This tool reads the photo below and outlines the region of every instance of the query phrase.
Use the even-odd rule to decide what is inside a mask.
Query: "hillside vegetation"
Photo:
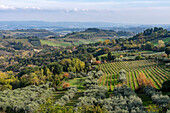
[[[144,43],[148,41],[151,41],[156,40],[154,41],[159,40],[166,40],[166,42],[170,41],[168,40],[169,38],[167,37],[170,37],[170,31],[167,31],[167,30],[160,27],[160,28],[155,27],[155,28],[148,29],[141,33],[136,34],[138,35],[133,36],[133,38],[129,38],[129,40],[133,40],[134,41],[135,40],[139,42],[137,43]]]
[[[56,37],[40,38],[35,36],[23,37],[11,37],[5,36],[0,38],[0,112],[5,113],[31,113],[35,112],[40,113],[167,113],[170,109],[169,105],[170,101],[169,95],[170,93],[170,71],[169,67],[170,59],[170,44],[168,40],[169,35],[167,30],[160,28],[154,28],[153,31],[150,29],[129,38],[125,38],[130,33],[120,32],[90,28],[81,32],[76,32],[69,34],[64,37]],[[156,46],[151,42],[157,40],[158,40],[158,45]],[[162,41],[167,38],[166,42]]]
[[[8,38],[12,37],[16,38],[20,37],[24,37],[35,36],[41,38],[47,37],[51,35],[54,36],[52,35],[56,36],[56,34],[47,30],[43,29],[18,29],[16,30],[0,30],[0,37],[8,37]]]

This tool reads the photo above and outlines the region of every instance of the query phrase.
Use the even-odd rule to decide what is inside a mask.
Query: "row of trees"
[[[69,101],[70,103],[71,98],[72,100],[75,95],[76,92],[77,94],[77,87],[70,87],[70,89],[68,89],[68,91],[63,95],[65,96],[62,96],[59,100],[58,99],[56,103],[55,101],[55,104],[64,105],[68,103]]]
[[[101,106],[99,103],[100,100],[105,98],[106,97],[107,89],[105,86],[98,86],[98,81],[99,77],[103,75],[103,72],[101,71],[95,72],[97,71],[92,71],[88,73],[88,78],[86,78],[84,85],[86,87],[86,91],[84,93],[83,97],[81,97],[79,98],[79,102],[75,105],[74,110],[77,111],[79,107],[88,106],[93,106],[93,105],[97,107],[99,107],[99,109],[101,109],[104,113],[104,111],[106,112],[105,108],[102,108],[102,104]]]

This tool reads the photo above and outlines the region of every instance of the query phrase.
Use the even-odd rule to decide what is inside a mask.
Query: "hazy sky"
[[[54,21],[56,22],[61,21],[67,21],[88,22],[105,22],[122,23],[126,23],[149,24],[170,24],[170,0],[0,0],[0,21]]]

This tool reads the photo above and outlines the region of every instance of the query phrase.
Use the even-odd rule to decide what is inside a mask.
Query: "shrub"
[[[113,91],[113,94],[116,96],[121,96],[126,97],[124,96],[129,97],[133,95],[136,95],[136,93],[130,88],[126,86],[122,86],[120,87],[115,87]]]
[[[63,89],[70,87],[70,84],[68,83],[63,83],[62,88],[65,88]]]
[[[69,77],[69,73],[64,73],[63,77],[67,77],[68,78]]]
[[[99,65],[97,64],[101,64],[101,61],[96,61],[94,64]]]

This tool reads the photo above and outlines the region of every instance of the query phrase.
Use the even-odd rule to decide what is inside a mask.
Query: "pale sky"
[[[124,23],[147,24],[170,24],[170,0],[0,0],[0,21],[48,21],[61,22],[65,21],[74,22],[103,22]]]

